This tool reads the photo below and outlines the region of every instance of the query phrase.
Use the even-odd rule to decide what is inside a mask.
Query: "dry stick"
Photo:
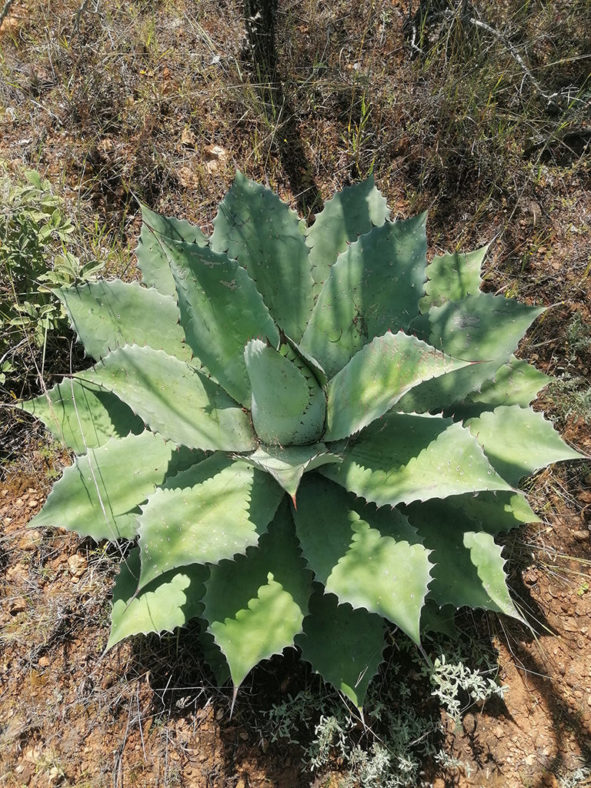
[[[523,71],[526,77],[531,83],[538,93],[551,105],[560,110],[560,105],[553,99],[560,94],[556,93],[549,94],[546,92],[530,70],[514,45],[509,41],[505,35],[490,25],[474,17],[469,16],[465,13],[461,13],[461,18],[466,20],[471,24],[484,30],[502,42],[511,55],[515,60]],[[413,28],[413,35],[410,47],[422,53],[422,51],[415,42],[416,34],[416,24]],[[454,15],[454,12],[449,10],[442,13],[440,16],[447,18]],[[461,10],[457,8],[455,13]]]
[[[0,12],[0,27],[8,14],[12,5],[14,1],[15,0],[6,0],[5,4]]]
[[[540,95],[556,108],[560,109],[560,107],[554,99],[558,94],[557,93],[549,94],[545,92],[528,67],[514,45],[499,31],[482,21],[472,17],[468,17],[468,21],[472,24],[485,30],[502,42],[512,56],[522,69],[526,76]]]
[[[89,4],[89,0],[82,0],[81,4],[75,13],[74,16],[73,22],[76,32],[79,32],[80,22],[81,16],[85,13],[87,9]],[[95,5],[94,12],[97,14],[100,0],[96,0]]]

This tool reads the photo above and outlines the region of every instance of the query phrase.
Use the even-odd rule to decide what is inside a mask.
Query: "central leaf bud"
[[[278,351],[257,339],[246,344],[244,355],[252,393],[251,406],[253,425],[259,439],[263,444],[285,446],[316,443],[322,436],[325,427],[326,401],[324,393],[313,373],[288,345],[283,343]]]

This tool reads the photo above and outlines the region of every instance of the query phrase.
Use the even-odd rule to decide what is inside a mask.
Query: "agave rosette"
[[[580,458],[529,405],[548,378],[513,355],[522,336],[544,310],[480,291],[481,265],[486,249],[426,259],[425,216],[391,222],[385,201],[371,179],[345,189],[328,202],[309,228],[273,193],[239,174],[219,208],[210,239],[188,222],[165,218],[144,207],[138,259],[144,282],[101,281],[58,292],[78,337],[97,364],[58,383],[48,394],[22,405],[78,454],[31,524],[63,527],[98,540],[138,539],[115,584],[110,647],[128,635],[171,630],[198,616],[204,623],[205,649],[222,676],[225,668],[236,688],[258,662],[295,644],[314,669],[360,706],[383,655],[385,620],[416,641],[448,611],[470,605],[520,617],[508,591],[497,534],[537,518],[517,486],[523,477],[555,461]]]

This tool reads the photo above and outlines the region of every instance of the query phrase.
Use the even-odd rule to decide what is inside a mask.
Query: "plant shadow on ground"
[[[576,694],[578,667],[569,661],[573,651],[584,665],[588,648],[587,629],[564,625],[558,611],[577,616],[571,602],[574,573],[585,577],[585,571],[571,571],[568,566],[580,561],[583,569],[591,564],[591,544],[579,542],[566,547],[563,532],[558,555],[566,567],[546,565],[540,555],[548,552],[556,562],[556,549],[537,542],[530,525],[526,533],[512,532],[503,539],[506,554],[510,554],[513,567],[510,578],[512,594],[526,623],[489,614],[476,615],[468,611],[459,615],[458,622],[463,638],[478,635],[498,658],[501,680],[507,683],[510,703],[495,696],[486,702],[486,707],[476,705],[464,710],[461,728],[447,720],[447,746],[457,762],[471,762],[489,774],[490,768],[503,781],[507,764],[490,749],[491,729],[495,721],[509,721],[520,730],[524,724],[531,725],[533,750],[523,753],[543,767],[534,774],[522,777],[533,788],[541,788],[559,783],[547,781],[560,777],[566,780],[577,771],[573,766],[573,750],[579,751],[576,759],[585,766],[581,771],[583,781],[587,775],[586,767],[591,761],[591,725],[581,710],[580,694]],[[546,711],[548,737],[544,740],[545,751],[539,741],[539,718],[534,716],[538,706]],[[546,593],[551,586],[550,597],[561,599],[562,609],[547,604],[549,596],[531,593],[538,588],[538,578],[543,571]],[[582,583],[577,595],[581,597],[588,589],[587,583]],[[557,675],[573,672],[565,681],[557,680]],[[574,629],[576,636],[570,643],[566,640]],[[584,472],[577,468],[571,474],[584,476]],[[569,475],[568,466],[560,472]],[[454,643],[448,643],[447,647],[451,652]],[[520,713],[518,718],[513,716],[512,710]]]
[[[299,656],[295,649],[289,649],[256,667],[239,690],[234,705],[232,689],[227,685],[219,689],[202,655],[199,625],[191,626],[177,636],[149,637],[135,643],[130,669],[133,676],[148,675],[153,694],[149,714],[177,721],[181,719],[194,726],[196,720],[205,719],[207,707],[211,708],[218,727],[217,758],[223,761],[222,772],[228,775],[239,775],[243,770],[264,772],[278,785],[310,785],[316,776],[328,772],[345,777],[349,753],[356,745],[369,751],[373,743],[386,740],[389,733],[378,718],[374,725],[369,703],[365,710],[365,724],[359,714],[335,690],[324,683]],[[384,664],[375,680],[377,698],[400,709],[402,726],[403,709],[412,693],[412,704],[429,730],[429,744],[434,753],[441,747],[443,739],[438,729],[439,705],[430,695],[429,678],[420,671],[421,658],[416,651],[389,646]],[[343,736],[321,742],[324,721],[331,718],[338,720]],[[393,676],[399,674],[405,677],[405,695],[399,694],[399,686]],[[436,763],[421,763],[421,770],[436,771]],[[209,763],[204,765],[200,776],[205,779]],[[189,769],[192,758],[186,758]],[[406,756],[412,757],[411,747]]]
[[[585,763],[591,763],[591,727],[585,724],[571,702],[560,691],[553,687],[551,679],[545,675],[546,669],[543,662],[526,650],[518,639],[514,645],[514,655],[521,664],[522,670],[526,672],[529,681],[543,698],[551,716],[557,752],[547,765],[548,772],[559,774],[565,770],[566,765],[559,746],[567,731],[574,736],[578,744]],[[541,777],[531,788],[542,788],[546,785],[545,778]]]
[[[219,727],[219,747],[215,753],[224,760],[223,773],[235,775],[259,765],[269,771],[269,763],[275,764],[273,774],[281,785],[309,785],[316,775],[331,774],[337,779],[346,779],[349,753],[357,744],[369,752],[374,743],[388,742],[388,725],[372,717],[372,703],[376,700],[393,707],[402,728],[406,724],[403,707],[411,705],[421,722],[428,745],[422,754],[420,777],[423,782],[444,774],[448,785],[455,785],[454,771],[468,763],[502,776],[504,763],[480,738],[481,719],[516,722],[501,695],[474,702],[465,687],[456,687],[446,700],[456,699],[461,707],[462,722],[446,713],[448,707],[433,697],[427,664],[417,650],[400,634],[393,633],[381,668],[373,683],[375,691],[369,694],[363,722],[340,695],[321,681],[291,648],[254,669],[238,692],[234,709],[231,686],[220,687],[203,659],[201,629],[196,623],[175,636],[151,636],[135,641],[130,669],[133,676],[148,676],[153,695],[149,714],[194,725],[210,706]],[[566,729],[573,734],[584,757],[590,758],[590,731],[573,708],[572,702],[544,675],[545,667],[530,651],[540,635],[552,631],[544,613],[516,569],[512,577],[513,591],[530,626],[504,619],[500,627],[491,614],[466,611],[457,616],[459,639],[438,635],[425,639],[425,650],[431,658],[444,653],[473,668],[489,674],[497,663],[499,640],[512,653],[520,670],[541,694],[551,716],[556,754],[547,765],[547,771],[558,775],[566,769],[560,746]],[[340,706],[343,715],[353,721],[343,748],[337,738],[329,742],[318,773],[311,768],[318,750],[318,724]],[[463,750],[458,758],[441,762],[446,737],[454,741],[460,730]],[[544,775],[530,785],[546,786]],[[298,697],[306,698],[305,712],[298,703]],[[405,755],[411,760],[413,741]]]
[[[532,788],[544,788],[547,784],[547,773],[558,775],[568,772],[569,768],[565,761],[562,745],[567,731],[576,742],[585,763],[591,762],[591,726],[585,723],[574,702],[548,673],[548,662],[544,658],[543,649],[536,655],[536,648],[539,644],[541,636],[549,634],[558,638],[560,634],[551,625],[542,609],[523,580],[526,564],[520,568],[516,566],[512,576],[512,591],[529,626],[513,620],[501,620],[504,641],[514,663],[515,673],[520,673],[525,686],[533,688],[541,698],[548,712],[551,723],[551,733],[556,753],[545,765],[546,773],[531,781]],[[486,713],[490,716],[511,718],[510,712],[504,703],[495,698],[487,707]],[[466,730],[471,742],[477,743],[474,730],[470,733]]]
[[[280,781],[276,784],[299,785],[298,779],[303,778],[301,764],[302,748],[296,744],[286,747],[283,741],[277,747],[270,742],[270,730],[263,713],[301,688],[316,684],[305,665],[290,654],[283,658],[273,658],[266,665],[256,668],[239,691],[233,710],[232,688],[219,688],[212,672],[206,664],[202,650],[202,629],[198,622],[194,622],[178,635],[150,636],[135,642],[128,670],[131,677],[147,676],[152,693],[144,714],[176,727],[181,720],[190,727],[193,735],[185,741],[171,741],[170,746],[185,747],[180,768],[189,771],[209,785],[211,780],[228,778],[244,769],[251,771],[259,768]],[[310,732],[302,731],[304,744]]]

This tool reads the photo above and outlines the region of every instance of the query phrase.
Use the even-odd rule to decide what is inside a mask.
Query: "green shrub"
[[[129,635],[174,629],[194,617],[205,619],[205,649],[221,676],[228,672],[236,690],[256,663],[295,644],[312,667],[360,707],[383,654],[385,619],[418,644],[422,632],[441,627],[450,610],[469,605],[521,618],[507,587],[497,534],[537,518],[517,486],[521,478],[554,461],[580,458],[528,404],[549,379],[513,355],[524,332],[544,310],[480,291],[480,266],[486,250],[426,259],[425,215],[391,223],[385,201],[370,179],[336,194],[309,229],[271,192],[238,174],[216,217],[211,239],[187,222],[164,218],[145,208],[138,258],[144,284],[104,281],[57,291],[82,344],[97,364],[57,385],[46,395],[23,405],[80,455],[57,483],[33,526],[63,526],[96,540],[139,539],[139,545],[122,564],[114,593],[110,647]]]
[[[17,184],[6,175],[0,177],[0,194],[2,201],[0,218],[0,384],[17,371],[19,348],[25,347],[29,352],[44,345],[49,332],[68,327],[66,314],[59,302],[51,293],[52,288],[67,286],[90,279],[103,265],[93,261],[84,265],[68,250],[75,227],[64,212],[62,199],[52,193],[50,182],[34,171],[29,171],[25,173],[26,184]]]

